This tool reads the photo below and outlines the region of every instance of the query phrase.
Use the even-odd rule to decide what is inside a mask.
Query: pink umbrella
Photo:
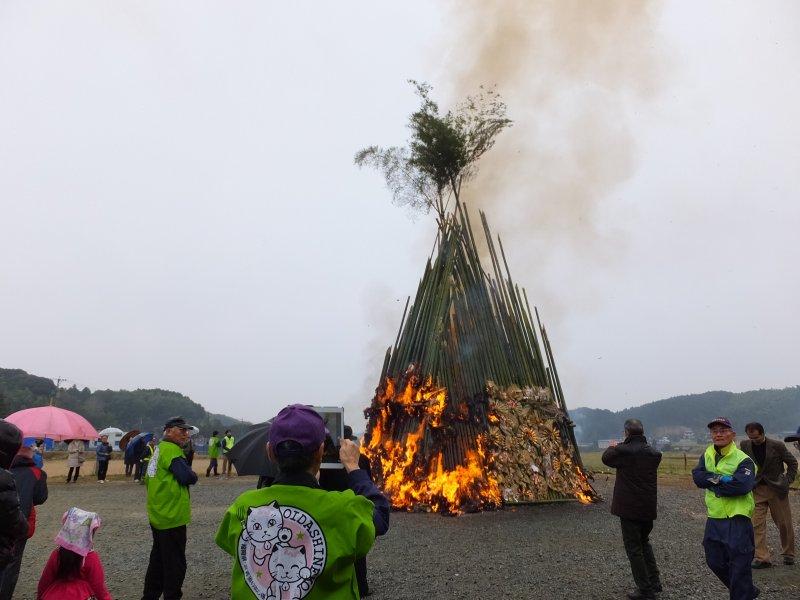
[[[43,438],[49,438],[59,442],[66,439],[91,440],[98,438],[98,433],[95,429],[85,418],[74,412],[53,406],[42,406],[18,411],[8,416],[5,420],[14,424],[22,431],[24,437]]]

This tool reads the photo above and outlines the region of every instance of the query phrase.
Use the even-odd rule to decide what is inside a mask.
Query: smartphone
[[[329,433],[325,443],[321,467],[323,469],[344,469],[339,458],[339,448],[344,434],[343,430],[344,424],[344,411],[343,407],[318,406],[311,406],[322,418]]]

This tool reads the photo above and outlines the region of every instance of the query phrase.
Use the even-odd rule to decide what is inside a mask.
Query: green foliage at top
[[[570,416],[576,424],[575,430],[579,443],[593,443],[600,439],[621,438],[624,421],[630,418],[641,419],[648,437],[668,435],[673,441],[677,441],[671,432],[683,428],[697,433],[697,439],[703,441],[707,439],[707,423],[715,417],[724,416],[730,418],[740,436],[744,436],[744,425],[749,422],[757,421],[763,424],[768,434],[793,430],[800,426],[800,386],[781,389],[766,389],[735,393],[723,391],[712,391],[700,394],[678,396],[615,412],[599,409],[581,408],[570,410]]]
[[[115,390],[98,390],[93,392],[88,388],[79,389],[74,386],[67,389],[57,388],[51,379],[31,375],[20,369],[0,369],[0,394],[6,399],[0,415],[4,417],[16,411],[37,406],[53,405],[82,414],[98,430],[111,426],[125,430],[138,429],[160,433],[165,422],[171,417],[181,415],[190,423],[199,427],[202,435],[208,435],[213,429],[222,430],[231,428],[237,436],[244,431],[249,424],[226,416],[209,414],[203,407],[186,396],[177,392],[159,389]]]
[[[412,132],[407,148],[370,146],[359,151],[355,156],[357,166],[372,166],[383,174],[397,204],[406,205],[418,210],[435,210],[441,222],[445,219],[451,197],[458,200],[462,184],[477,173],[477,161],[494,145],[496,136],[513,122],[506,117],[506,105],[496,92],[482,87],[477,95],[468,97],[453,110],[441,113],[438,104],[430,98],[431,85],[410,80],[421,101],[420,108],[410,116],[408,127]]]

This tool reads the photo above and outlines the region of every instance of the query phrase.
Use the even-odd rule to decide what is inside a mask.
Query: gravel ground
[[[511,508],[502,511],[451,518],[436,515],[393,513],[390,532],[377,542],[368,559],[374,600],[405,599],[471,598],[620,599],[633,586],[617,520],[608,513],[609,503],[585,506],[573,502]],[[87,477],[76,485],[51,482],[49,502],[39,508],[37,534],[29,541],[15,599],[34,599],[36,583],[52,547],[62,512],[72,505],[99,512],[105,522],[95,542],[105,567],[108,585],[114,598],[127,600],[139,598],[151,540],[144,505],[144,487],[129,482],[112,480],[101,486]],[[701,544],[705,515],[700,493],[683,477],[664,480],[660,488],[660,516],[652,536],[665,586],[663,600],[727,598],[725,590],[705,566]],[[240,492],[255,486],[254,478],[211,480],[202,478],[192,495],[193,521],[189,529],[188,570],[183,596],[189,600],[228,598],[230,558],[214,546],[213,537],[224,509]],[[800,565],[759,571],[754,574],[766,600],[800,598]],[[614,478],[604,476],[595,483],[599,492],[610,496]],[[800,494],[792,494],[794,516],[800,515]],[[770,544],[777,548],[777,531],[770,525]]]

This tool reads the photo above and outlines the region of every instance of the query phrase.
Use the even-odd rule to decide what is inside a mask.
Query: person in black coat
[[[637,589],[627,595],[632,600],[655,598],[655,594],[662,590],[660,575],[649,539],[657,513],[657,471],[663,455],[647,443],[640,420],[630,419],[625,422],[625,440],[620,444],[609,447],[602,456],[602,463],[617,470],[611,510],[612,514],[620,518],[623,540]]]
[[[6,567],[0,579],[0,600],[11,600],[17,583],[23,555],[27,541],[33,534],[35,529],[36,513],[34,506],[43,504],[48,498],[47,474],[35,464],[33,457],[34,452],[32,448],[22,446],[13,460],[10,470],[14,478],[19,498],[20,508],[28,523],[28,530],[25,538],[18,543],[15,552],[15,557]]]
[[[7,565],[15,558],[17,546],[26,538],[28,530],[28,523],[26,517],[20,509],[20,501],[13,475],[7,470],[22,443],[22,432],[14,425],[0,418],[0,577],[2,577]]]

